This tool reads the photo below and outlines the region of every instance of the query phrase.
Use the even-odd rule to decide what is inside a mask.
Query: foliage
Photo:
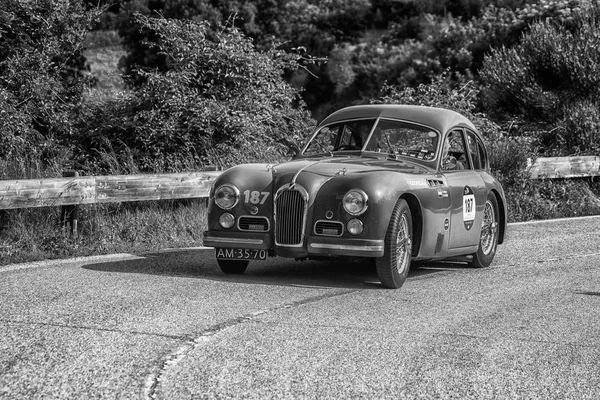
[[[142,24],[136,15],[151,16],[155,17],[160,16],[173,19],[201,21],[205,20],[215,24],[223,21],[223,15],[208,0],[196,1],[168,0],[131,0],[123,2],[121,6],[116,24],[127,54],[121,61],[121,66],[129,83],[135,86],[145,83],[145,76],[142,72],[157,70],[165,73],[171,68],[169,61],[165,54],[160,54],[160,48],[154,45],[159,41],[159,35],[149,27]]]
[[[598,150],[598,134],[595,128],[599,122],[600,68],[600,56],[597,51],[600,41],[598,34],[600,27],[600,5],[594,5],[577,14],[570,25],[556,24],[551,21],[536,23],[517,46],[494,50],[485,60],[481,75],[487,86],[485,93],[486,107],[501,115],[523,119],[526,124],[541,126],[535,134],[542,147],[549,151],[561,154],[592,154]]]
[[[522,8],[510,8],[498,7],[492,2],[478,2],[472,13],[465,11],[456,15],[449,13],[441,13],[433,6],[420,5],[429,12],[419,12],[412,10],[396,22],[377,40],[363,45],[337,44],[332,60],[337,63],[336,57],[345,52],[343,59],[348,61],[343,64],[344,69],[352,79],[344,79],[344,91],[336,85],[336,91],[341,98],[368,98],[375,95],[373,88],[380,88],[383,81],[400,86],[416,86],[423,83],[428,83],[435,76],[448,69],[457,77],[464,77],[477,80],[485,55],[493,48],[500,46],[510,46],[518,42],[533,21],[548,20],[558,24],[571,22],[578,9],[579,0],[544,0],[539,3],[526,6]],[[335,73],[335,66],[328,68],[329,77],[337,84]],[[447,2],[447,6],[456,6],[458,2]],[[523,2],[514,2],[510,7],[515,7]],[[469,8],[467,1],[464,6]],[[471,14],[470,18],[464,17]]]
[[[444,108],[453,110],[462,114],[471,120],[482,134],[487,147],[491,170],[503,183],[511,185],[516,181],[520,179],[527,163],[527,159],[531,156],[530,143],[525,139],[513,136],[491,120],[485,114],[476,111],[479,89],[473,81],[468,81],[458,85],[451,79],[447,72],[438,76],[429,84],[422,84],[415,88],[409,87],[400,88],[386,84],[382,89],[383,96],[373,101],[378,103],[395,104],[409,104]]]
[[[160,39],[158,47],[171,66],[167,73],[144,72],[147,83],[134,92],[112,101],[91,107],[89,113],[81,120],[87,129],[80,147],[111,154],[120,159],[130,159],[142,171],[173,171],[195,169],[208,165],[226,166],[251,160],[281,159],[291,147],[297,147],[304,133],[309,132],[312,121],[299,100],[298,92],[281,78],[284,71],[298,68],[297,56],[278,49],[261,52],[256,51],[251,41],[235,27],[222,27],[220,31],[211,31],[208,22],[145,17],[140,15],[137,20],[143,28],[153,30]],[[108,167],[97,154],[82,154],[82,159],[94,158],[94,164],[88,164],[87,169],[104,170]]]
[[[134,203],[85,205],[79,207],[79,234],[75,237],[71,237],[68,231],[61,228],[58,222],[60,218],[60,208],[10,210],[0,214],[0,265],[11,263],[57,258],[103,254],[147,252],[159,249],[197,246],[206,227],[206,211],[203,199],[186,201],[167,201]]]
[[[74,116],[81,104],[83,90],[90,81],[84,72],[86,68],[83,56],[83,41],[96,13],[86,10],[76,1],[43,0],[32,2],[8,0],[0,2],[0,159],[4,160],[4,168],[1,172],[4,178],[27,175],[44,169],[43,164],[52,165],[57,159],[64,160],[68,151],[63,143],[74,135]]]
[[[583,180],[531,180],[524,172],[520,179],[504,187],[509,214],[509,222],[575,217],[591,215],[600,215],[600,184]]]

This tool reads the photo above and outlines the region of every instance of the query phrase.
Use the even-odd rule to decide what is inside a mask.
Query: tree
[[[518,45],[493,51],[485,60],[481,75],[487,87],[485,93],[486,109],[495,110],[496,115],[503,115],[515,119],[523,120],[525,124],[539,127],[534,133],[543,149],[561,154],[598,154],[600,137],[598,129],[600,125],[600,55],[597,50],[600,45],[600,5],[591,3],[588,7],[573,11],[571,24],[557,24],[552,21],[546,21],[534,24]]]
[[[264,52],[257,51],[250,39],[234,26],[223,26],[218,30],[213,30],[206,21],[178,20],[137,15],[137,23],[144,29],[152,30],[158,36],[157,53],[163,55],[171,67],[167,72],[155,71],[143,72],[146,83],[131,94],[93,109],[87,123],[89,129],[81,148],[95,149],[95,153],[85,154],[83,158],[112,152],[122,159],[130,159],[142,171],[176,171],[200,168],[207,165],[227,166],[248,161],[280,160],[291,147],[298,147],[303,136],[309,132],[312,123],[297,90],[283,80],[283,71],[298,68],[297,55],[274,48]],[[95,157],[96,169],[106,168],[101,157]]]
[[[33,2],[7,0],[0,2],[0,113],[0,159],[18,164],[24,169],[20,174],[28,174],[24,165],[26,159],[38,164],[51,161],[65,151],[65,145],[74,134],[73,125],[77,111],[81,104],[83,89],[90,81],[86,73],[83,43],[88,30],[98,13],[92,10],[86,11],[79,1],[40,0]]]

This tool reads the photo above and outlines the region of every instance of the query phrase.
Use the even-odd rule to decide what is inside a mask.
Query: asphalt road
[[[460,264],[436,263],[411,272],[402,290],[381,289],[374,268],[356,263],[304,262],[276,259],[252,264],[245,276],[225,277],[214,262],[212,250],[192,249],[141,255],[120,255],[0,267],[0,399],[100,398],[105,399],[294,398],[473,398],[599,399],[600,391],[600,217],[509,225],[509,240],[500,247],[494,264],[486,269],[472,269]]]

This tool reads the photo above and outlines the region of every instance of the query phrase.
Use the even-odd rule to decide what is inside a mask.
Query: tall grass
[[[66,257],[118,253],[134,253],[169,248],[191,247],[201,245],[202,241],[202,234],[206,227],[205,199],[196,199],[183,201],[158,201],[134,203],[86,205],[79,206],[78,221],[79,228],[76,236],[71,236],[68,229],[62,228],[60,222],[60,208],[26,209],[2,211],[0,221],[0,264]]]

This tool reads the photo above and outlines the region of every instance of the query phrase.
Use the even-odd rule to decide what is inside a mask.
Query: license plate
[[[266,260],[267,254],[267,250],[251,249],[227,248],[216,248],[216,259],[233,260]]]

